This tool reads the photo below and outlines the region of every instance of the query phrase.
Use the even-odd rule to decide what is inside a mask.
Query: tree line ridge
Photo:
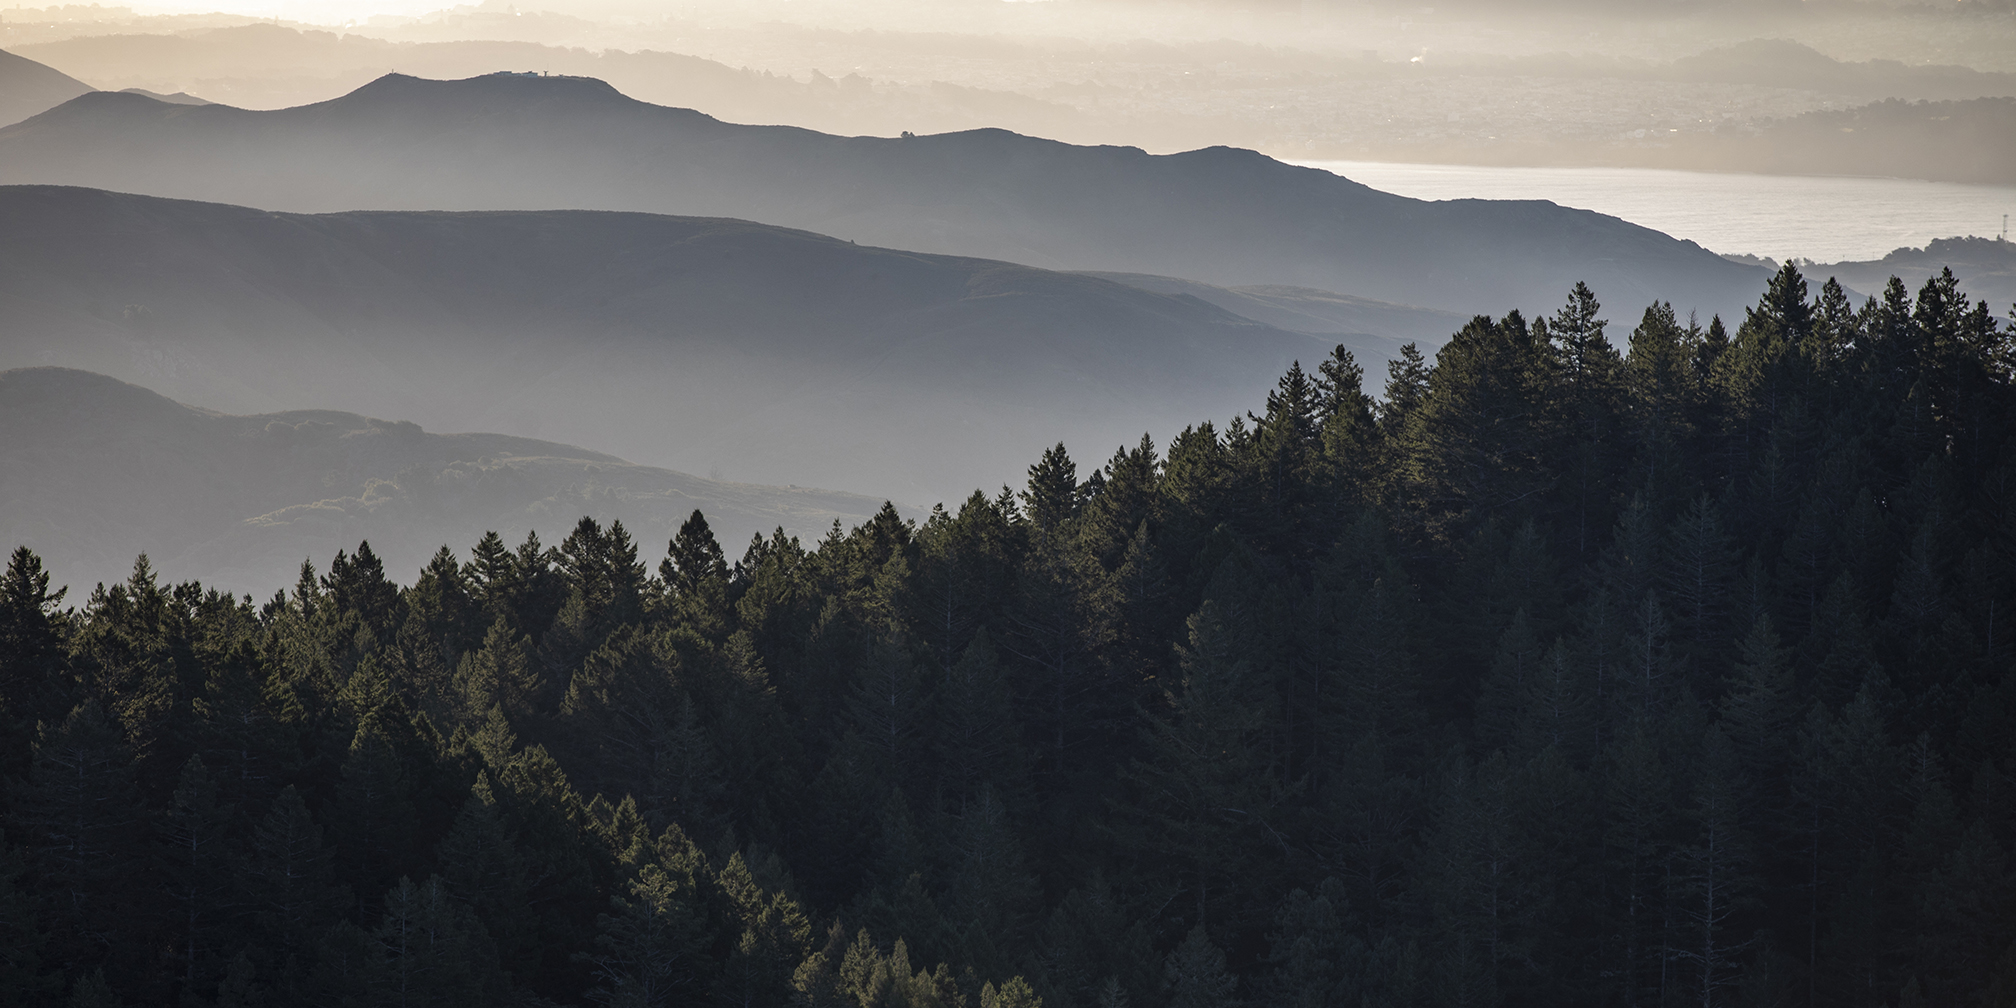
[[[734,561],[696,511],[654,562],[621,523],[584,518],[557,546],[485,535],[461,557],[446,546],[405,586],[364,542],[265,601],[159,578],[143,555],[125,580],[68,596],[21,545],[0,578],[0,1004],[677,1004],[1009,1008],[1439,1005],[2003,1005],[2016,995],[2016,667],[2016,341],[1946,273],[1913,294],[1898,280],[1864,304],[1786,264],[1734,330],[1653,304],[1620,342],[1587,285],[1549,318],[1475,316],[1431,359],[1408,344],[1374,397],[1348,349],[1286,372],[1257,412],[1126,447],[1083,471],[1061,443],[1030,465],[1026,481],[907,522],[893,508],[814,542],[758,535]]]

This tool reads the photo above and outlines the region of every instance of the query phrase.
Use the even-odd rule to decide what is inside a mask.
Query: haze
[[[2016,1002],[2016,242],[2016,0],[763,0],[195,1],[0,9],[0,1005],[49,1008],[1988,1008]]]
[[[257,6],[216,16],[207,7],[18,9],[6,13],[0,44],[102,87],[186,93],[256,109],[331,99],[386,71],[449,77],[508,67],[602,76],[634,98],[693,105],[728,119],[887,135],[997,126],[1083,143],[1128,143],[1161,152],[1225,143],[1288,158],[1568,164],[1600,163],[1737,168],[1778,157],[1787,141],[1756,141],[1748,132],[1810,113],[1845,110],[1886,98],[1955,100],[2016,95],[2016,36],[2006,7],[1982,1],[1933,5],[1864,3],[1644,4],[1619,17],[1616,6],[1595,3],[1443,4],[1008,2],[622,4],[529,3],[438,8],[373,5]],[[703,81],[699,66],[648,59],[593,60],[597,52],[680,54],[722,65],[722,73]],[[1952,173],[1951,155],[1904,170],[1885,162],[1870,174]],[[330,35],[218,32],[259,20]],[[1982,139],[1989,155],[2006,153],[2007,135]],[[1976,126],[2004,121],[1970,107]],[[172,34],[146,41],[100,37]]]

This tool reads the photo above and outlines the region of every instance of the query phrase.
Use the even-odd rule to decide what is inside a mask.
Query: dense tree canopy
[[[1058,445],[1013,487],[907,523],[892,509],[813,544],[760,536],[732,563],[697,512],[654,566],[622,526],[584,518],[558,546],[484,538],[462,560],[446,548],[402,589],[364,543],[265,603],[157,578],[146,561],[70,606],[23,547],[0,578],[0,1005],[562,1004],[1028,1008],[1562,1005],[2007,1005],[2016,1002],[2016,640],[2016,354],[2007,332],[1945,277],[1856,306],[1831,281],[1815,295],[1790,265],[1733,333],[1654,304],[1622,341],[1584,286],[1552,318],[1475,318],[1431,362],[1408,348],[1376,401],[1347,351],[1286,374],[1259,413],[1183,431],[1163,453],[1148,439],[1085,471]]]

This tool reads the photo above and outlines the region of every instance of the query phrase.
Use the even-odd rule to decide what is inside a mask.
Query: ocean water
[[[1902,179],[1829,176],[1784,176],[1622,168],[1539,168],[1333,161],[1298,161],[1388,192],[1428,200],[1468,198],[1539,199],[1613,215],[1697,243],[1716,252],[1831,262],[1876,259],[1901,246],[1921,247],[1932,238],[1962,236],[1995,237],[2004,230],[2004,214],[2016,217],[2016,187],[1932,182]]]

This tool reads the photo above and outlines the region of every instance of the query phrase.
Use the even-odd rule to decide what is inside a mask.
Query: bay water
[[[2006,228],[2004,215],[2016,216],[2016,186],[1989,186],[1874,177],[1768,175],[1626,168],[1537,168],[1343,161],[1296,161],[1303,165],[1330,171],[1379,190],[1420,199],[1541,199],[1611,215],[1694,242],[1718,253],[1806,259],[1824,263],[1878,259],[1900,246],[1922,247],[1932,238],[1964,236],[1996,237]]]

